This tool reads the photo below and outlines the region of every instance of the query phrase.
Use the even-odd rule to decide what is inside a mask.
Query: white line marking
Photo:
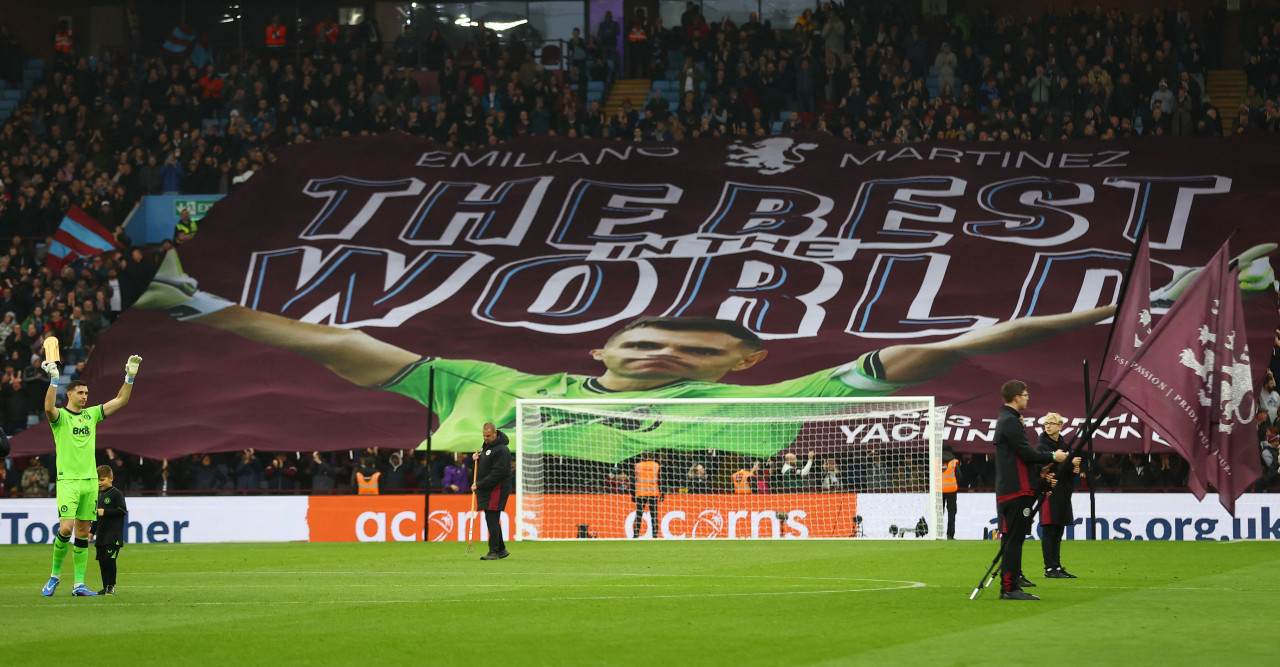
[[[483,597],[480,601],[527,602],[593,601],[614,600],[678,599],[721,597],[745,597],[857,593],[925,587],[924,583],[902,581],[907,585],[874,588],[803,591],[776,591],[702,594],[684,594],[605,596],[498,597]],[[446,599],[425,597],[420,599],[404,600],[324,600],[302,601],[233,601],[229,602],[207,601],[139,602],[122,602],[114,600],[109,604],[124,606],[230,606],[249,605],[382,604],[463,603],[474,604],[478,598]],[[0,604],[0,608],[8,607],[31,608],[33,604]],[[64,603],[54,605],[62,608],[75,606],[81,603]]]
[[[833,582],[887,584],[865,588],[848,588],[813,590],[779,590],[718,593],[697,593],[583,596],[484,597],[484,601],[537,602],[582,601],[750,597],[792,595],[827,595],[921,588],[928,585],[922,582],[898,580],[770,575],[754,575],[742,576],[706,574],[586,573],[544,573],[506,572],[513,577],[542,576],[666,578],[699,578],[714,579]],[[351,604],[368,604],[475,603],[475,598],[436,598],[425,596],[419,599],[369,600],[257,601],[209,601],[125,602],[116,597],[109,604],[124,606],[201,606]],[[275,575],[290,575],[375,574],[355,572],[278,572],[142,573],[142,578],[173,575],[186,576],[216,574],[235,574],[241,577],[254,574]],[[512,584],[421,583],[408,586],[412,588],[510,588]],[[688,585],[684,583],[638,583],[603,584],[612,588],[660,588]],[[294,588],[297,584],[250,584],[236,583],[235,588]],[[528,590],[543,589],[549,586],[564,587],[589,587],[585,584],[544,583],[527,586]],[[329,584],[329,588],[353,588],[386,587],[378,584]],[[29,603],[3,603],[0,608],[29,608],[39,604],[34,600]],[[61,600],[48,603],[62,609],[83,603]],[[133,589],[164,589],[172,586],[141,585],[127,587]],[[422,572],[383,572],[378,574],[411,575],[422,576]],[[469,575],[475,572],[430,573],[441,576]],[[0,589],[21,589],[30,587],[9,585]],[[800,584],[780,584],[792,588]]]

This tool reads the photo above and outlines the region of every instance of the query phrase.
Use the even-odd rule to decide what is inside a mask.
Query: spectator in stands
[[[317,451],[313,451],[311,459],[304,464],[302,474],[310,478],[312,492],[332,492],[336,484],[337,471],[326,456]]]
[[[160,171],[161,185],[162,194],[173,195],[179,194],[181,187],[181,180],[183,176],[183,172],[182,168],[178,162],[176,154],[168,154]],[[238,111],[234,115],[239,116]]]
[[[238,460],[234,468],[235,486],[236,490],[245,490],[256,491],[262,488],[262,478],[263,466],[256,456],[253,447],[241,451]]]
[[[781,478],[781,489],[790,492],[796,492],[806,490],[808,483],[808,477],[814,462],[814,452],[810,451],[803,469],[798,466],[797,456],[793,453],[787,453],[784,458],[784,462],[780,472]]]
[[[404,463],[402,451],[394,451],[389,455],[386,463],[382,468],[382,474],[379,480],[380,490],[382,494],[397,492],[403,492],[407,487],[407,476],[410,468]]]
[[[615,494],[630,495],[631,489],[631,483],[630,476],[625,471],[618,470],[616,466],[605,476],[605,485],[607,492]]]
[[[43,497],[49,495],[50,476],[48,469],[44,467],[40,457],[30,457],[27,468],[22,472],[21,483],[22,492],[25,497]]]
[[[1140,488],[1156,486],[1157,482],[1156,470],[1145,455],[1135,453],[1128,456],[1121,472],[1120,485],[1127,488]]]
[[[205,454],[200,459],[200,463],[191,471],[193,480],[192,489],[199,491],[221,490],[230,485],[224,465],[214,463],[211,455]]]
[[[1158,455],[1159,462],[1155,464],[1156,486],[1167,488],[1177,488],[1186,486],[1188,470],[1186,463],[1180,456],[1167,452],[1163,452]]]
[[[841,490],[843,485],[840,468],[835,458],[827,458],[823,464],[821,485],[824,492],[837,492]]]
[[[602,60],[609,64],[610,73],[618,72],[618,42],[621,32],[620,26],[613,18],[612,11],[606,11],[604,17],[597,27],[596,36],[599,42],[600,55]],[[604,79],[597,79],[593,77],[595,81]]]
[[[263,470],[267,490],[293,490],[297,488],[297,467],[291,457],[284,453],[277,453]]]
[[[471,475],[468,464],[469,458],[466,454],[457,454],[452,462],[444,469],[443,488],[447,493],[466,493],[470,491]]]
[[[152,488],[156,491],[159,496],[166,496],[178,488],[175,481],[172,477],[174,469],[170,467],[168,459],[163,459],[159,468],[156,472]]]
[[[689,470],[686,476],[686,485],[689,493],[694,494],[703,494],[711,492],[711,482],[704,465],[700,463],[695,463]]]
[[[1269,369],[1265,372],[1261,388],[1258,393],[1259,404],[1265,412],[1268,425],[1280,424],[1280,391],[1277,391],[1277,383],[1272,371]]]

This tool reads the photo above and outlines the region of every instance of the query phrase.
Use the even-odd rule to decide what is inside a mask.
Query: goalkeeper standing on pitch
[[[67,407],[56,408],[57,385],[60,373],[56,361],[46,361],[41,365],[51,379],[45,398],[44,408],[54,436],[58,474],[56,495],[60,521],[58,533],[55,537],[51,576],[41,592],[46,598],[53,595],[60,581],[61,570],[74,530],[75,539],[72,551],[75,575],[74,596],[93,596],[98,595],[86,587],[84,581],[88,560],[88,538],[93,520],[97,518],[98,478],[95,457],[97,424],[128,404],[141,360],[141,356],[133,355],[126,362],[126,377],[116,397],[99,406],[88,407],[88,385],[80,380],[73,380],[67,387]]]

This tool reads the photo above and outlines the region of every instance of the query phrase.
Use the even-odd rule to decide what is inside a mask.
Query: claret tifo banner
[[[1158,319],[1176,296],[1175,279],[1203,265],[1229,234],[1235,253],[1280,239],[1274,211],[1280,210],[1280,141],[1271,135],[1219,141],[1170,139],[1075,143],[940,143],[867,147],[811,135],[657,144],[537,139],[467,153],[394,133],[297,145],[210,211],[196,239],[180,248],[180,267],[165,263],[164,284],[104,333],[90,363],[91,402],[115,394],[128,354],[145,357],[130,405],[102,426],[99,445],[155,456],[243,449],[302,451],[421,445],[435,416],[434,448],[475,450],[482,422],[495,421],[512,435],[515,398],[608,395],[611,379],[664,367],[672,382],[650,391],[668,398],[716,394],[715,385],[759,386],[731,395],[932,395],[951,408],[944,438],[959,451],[988,452],[1002,382],[1015,377],[1030,384],[1029,418],[1056,410],[1075,424],[1083,417],[1082,360],[1098,365],[1139,220],[1149,223],[1154,311]],[[720,318],[735,321],[758,336],[768,356],[746,365],[716,346],[686,345],[675,358],[642,358],[652,351],[607,344],[612,333],[639,316]],[[1246,317],[1255,371],[1265,365],[1276,314],[1270,257],[1245,265]],[[1099,431],[1101,451],[1142,450],[1144,428],[1128,414],[1117,413]],[[51,450],[47,426],[17,437],[17,454]],[[869,428],[848,445],[890,445],[892,434]]]

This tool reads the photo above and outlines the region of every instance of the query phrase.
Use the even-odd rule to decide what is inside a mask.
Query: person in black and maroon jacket
[[[1066,527],[1075,523],[1071,502],[1072,491],[1080,471],[1081,457],[1074,457],[1069,472],[1058,471],[1066,476],[1058,480],[1051,496],[1042,503],[1040,514],[1042,533],[1041,545],[1045,569],[1045,578],[1078,578],[1063,568],[1060,557],[1062,539]],[[1044,432],[1039,436],[1038,451],[1051,454],[1063,445],[1061,430],[1065,424],[1064,418],[1056,412],[1049,412],[1044,418]],[[1043,473],[1047,472],[1053,466],[1047,466]]]
[[[1034,586],[1022,574],[1021,561],[1023,544],[1027,530],[1031,524],[1030,515],[1039,481],[1038,468],[1032,465],[1064,461],[1069,453],[1060,449],[1051,454],[1036,450],[1029,441],[1021,413],[1026,409],[1030,396],[1025,383],[1019,380],[1010,380],[1002,386],[1003,404],[996,424],[994,444],[995,448],[996,477],[995,484],[1002,537],[1001,586],[1000,599],[1035,600],[1040,598],[1022,591],[1023,586]]]
[[[479,463],[476,472],[477,481],[471,486],[476,495],[477,507],[484,510],[486,523],[489,533],[489,552],[480,560],[495,560],[509,557],[503,538],[500,519],[508,498],[514,487],[512,460],[508,437],[497,429],[493,423],[487,422],[482,426],[483,448],[472,456]]]

